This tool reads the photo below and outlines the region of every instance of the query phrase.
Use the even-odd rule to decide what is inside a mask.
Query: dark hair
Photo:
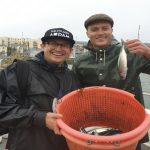
[[[53,39],[49,38],[51,39],[48,38],[44,40],[43,39],[42,44],[49,44],[51,41],[56,40],[54,39]],[[67,41],[71,48],[72,48],[74,44],[73,44],[70,42],[66,40],[64,41]],[[55,39],[59,39],[60,38],[58,38]],[[62,40],[61,38],[60,40]]]

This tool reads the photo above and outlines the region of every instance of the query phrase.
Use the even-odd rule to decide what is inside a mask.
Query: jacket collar
[[[114,35],[112,38],[111,44],[109,45],[104,49],[95,49],[90,41],[88,41],[87,45],[83,47],[88,50],[89,50],[90,54],[91,52],[93,56],[94,54],[96,62],[98,63],[99,62],[99,58],[102,57],[103,59],[103,63],[105,64],[106,59],[106,55],[109,55],[114,46],[119,45],[117,44],[121,44],[114,38]]]
[[[120,42],[116,40],[114,36],[112,36],[112,40],[110,45],[109,45],[104,49],[97,48],[97,49],[93,47],[92,42],[91,44],[90,39],[87,44],[87,45],[84,46],[84,48],[89,50],[90,51],[95,53],[99,53],[101,51],[105,51],[107,54],[111,49],[111,48],[115,46],[116,45],[120,44]]]
[[[36,61],[38,63],[44,68],[50,71],[54,71],[61,72],[65,71],[68,67],[67,63],[65,60],[64,63],[60,65],[61,64],[57,64],[49,63],[44,59],[44,52],[43,51],[39,53],[35,55],[35,56],[32,60]]]

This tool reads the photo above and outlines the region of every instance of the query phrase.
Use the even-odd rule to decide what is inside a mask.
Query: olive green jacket
[[[150,60],[146,59],[145,57],[141,55],[133,54],[129,53],[127,49],[126,48],[127,58],[127,65],[128,67],[126,79],[124,80],[121,78],[118,72],[118,59],[121,48],[121,44],[116,41],[114,41],[105,49],[97,50],[93,49],[89,41],[88,46],[87,44],[86,49],[89,50],[79,57],[75,59],[74,66],[73,64],[73,69],[77,76],[81,84],[81,87],[96,86],[100,86],[105,85],[109,87],[112,87],[125,90],[130,92],[133,93],[140,103],[144,105],[141,84],[139,76],[140,73],[145,73],[150,74]]]

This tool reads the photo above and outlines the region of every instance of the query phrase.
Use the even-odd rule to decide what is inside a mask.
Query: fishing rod
[[[138,39],[140,39],[140,26],[139,24],[138,31]]]

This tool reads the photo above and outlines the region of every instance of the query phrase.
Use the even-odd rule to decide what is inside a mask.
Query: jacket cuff
[[[42,112],[40,111],[36,113],[34,119],[34,125],[41,126],[45,126],[45,122],[46,112]]]

